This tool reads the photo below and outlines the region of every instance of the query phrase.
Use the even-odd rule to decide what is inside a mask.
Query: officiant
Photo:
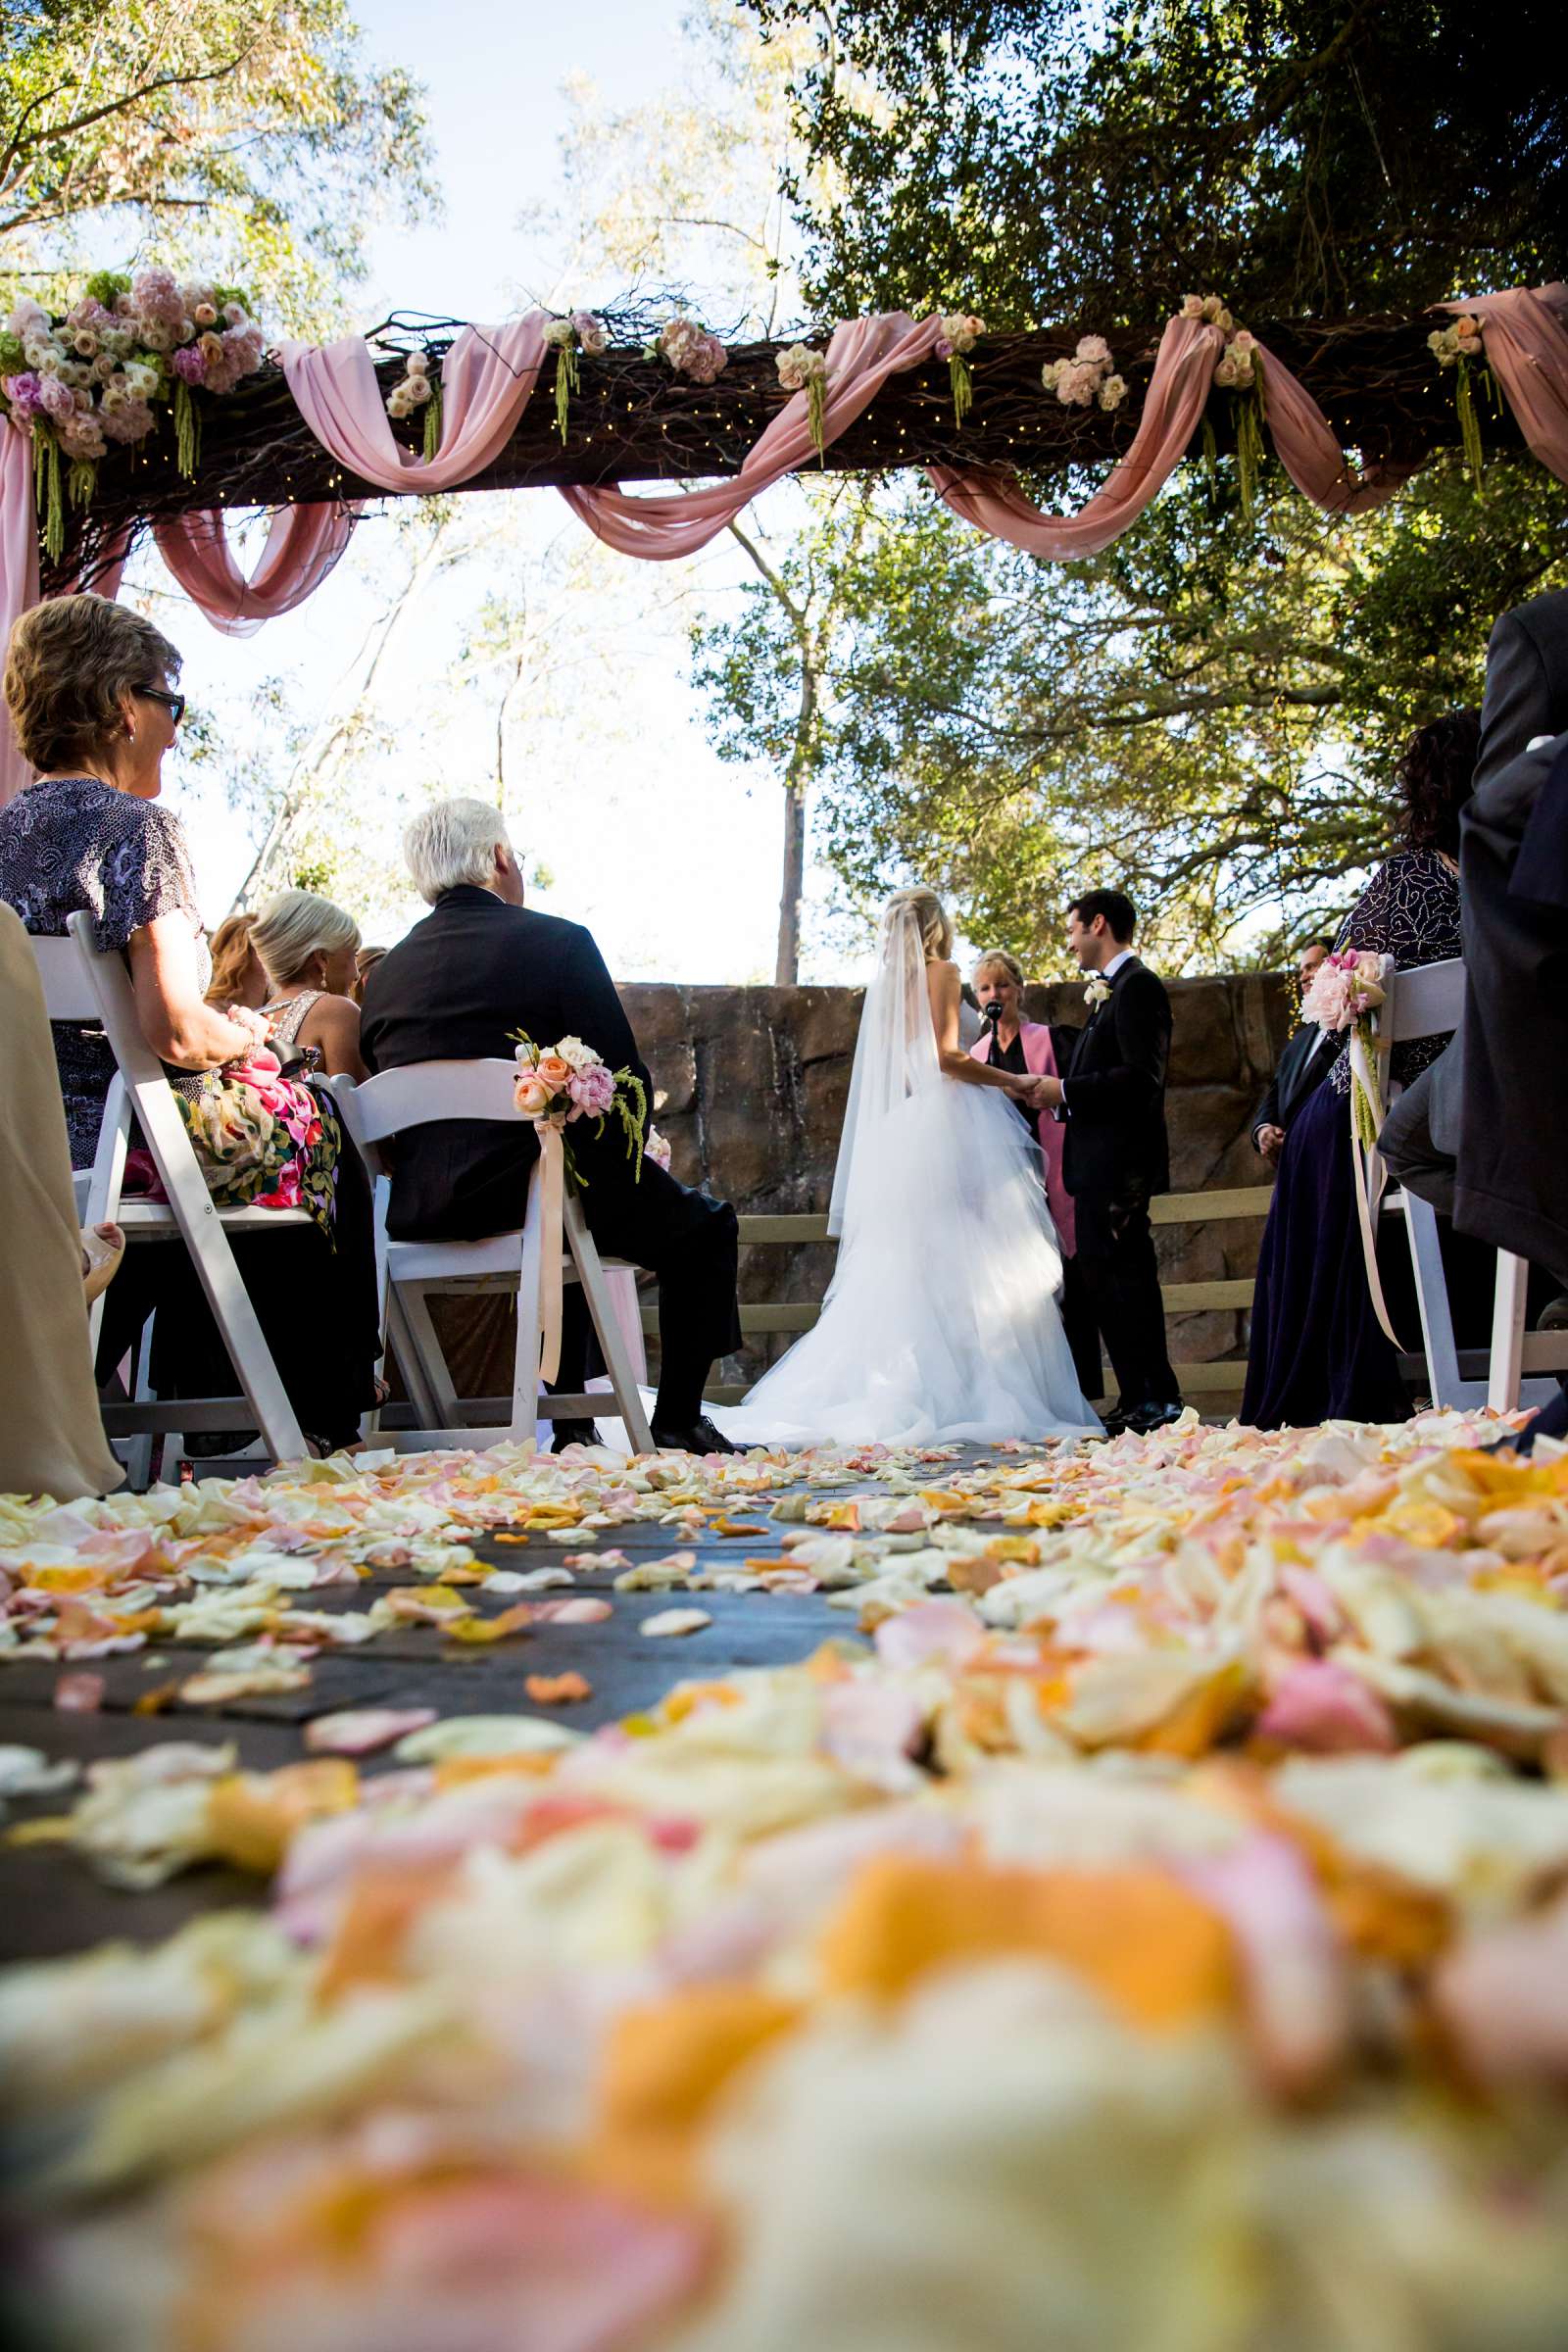
[[[1299,1021],[1285,1046],[1271,1082],[1255,1112],[1250,1131],[1254,1150],[1272,1166],[1278,1162],[1289,1130],[1335,1060],[1340,1041],[1327,1037],[1316,1022]],[[1330,952],[1328,943],[1320,939],[1309,942],[1298,958],[1298,976],[1303,998],[1313,976]]]
[[[986,951],[972,970],[972,986],[984,1024],[982,1036],[969,1048],[972,1057],[1016,1074],[1058,1077],[1064,1062],[1050,1027],[1023,1017],[1024,977],[1021,965],[1006,950]],[[1015,1106],[1040,1148],[1047,1198],[1062,1252],[1064,1272],[1076,1249],[1075,1204],[1066,1188],[1063,1167],[1065,1138],[1062,1126],[1020,1100]],[[1098,1327],[1080,1286],[1067,1280],[1061,1298],[1061,1315],[1079,1385],[1087,1398],[1098,1398],[1103,1392],[1103,1371]]]

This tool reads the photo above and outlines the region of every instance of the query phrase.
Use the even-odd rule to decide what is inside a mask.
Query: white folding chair
[[[235,1263],[228,1238],[233,1232],[275,1231],[311,1222],[305,1211],[217,1207],[211,1198],[162,1066],[142,1035],[125,962],[120,954],[98,952],[88,914],[70,916],[70,939],[33,939],[50,1017],[102,1027],[117,1063],[86,1196],[82,1222],[118,1221],[130,1243],[180,1238],[187,1248],[233,1366],[244,1401],[231,1398],[105,1401],[105,1426],[112,1437],[150,1432],[224,1429],[251,1421],[277,1460],[299,1459],[307,1452],[306,1442]],[[159,1202],[122,1195],[125,1160],[134,1118],[168,1198]],[[102,1298],[91,1310],[91,1334],[96,1348],[103,1312]]]
[[[1385,1210],[1404,1216],[1413,1268],[1428,1378],[1435,1403],[1454,1408],[1486,1404],[1498,1411],[1546,1402],[1557,1391],[1551,1377],[1522,1379],[1525,1369],[1544,1375],[1568,1368],[1568,1334],[1525,1334],[1529,1262],[1513,1253],[1497,1250],[1492,1332],[1486,1378],[1466,1376],[1455,1342],[1436,1212],[1429,1202],[1401,1188],[1384,1198]],[[1394,974],[1376,1017],[1380,1086],[1387,1102],[1402,1090],[1389,1078],[1390,1057],[1395,1044],[1458,1029],[1464,1011],[1464,967],[1462,959],[1454,958]]]
[[[398,1242],[384,1236],[388,1140],[422,1124],[453,1119],[520,1123],[514,1093],[515,1063],[499,1059],[431,1060],[379,1074],[358,1085],[340,1076],[331,1081],[348,1131],[364,1155],[378,1197],[378,1261],[382,1271],[388,1337],[401,1364],[414,1407],[425,1426],[415,1432],[386,1430],[389,1442],[402,1448],[446,1445],[462,1430],[465,1442],[483,1445],[530,1437],[538,1419],[588,1419],[605,1403],[602,1392],[540,1396],[542,1284],[545,1273],[544,1195],[540,1160],[533,1164],[519,1229],[478,1241]],[[428,1309],[431,1291],[465,1294],[500,1289],[519,1294],[511,1422],[505,1429],[467,1427]],[[579,1283],[603,1352],[617,1408],[634,1450],[653,1451],[654,1446],[635,1373],[606,1282],[606,1272],[622,1271],[622,1260],[601,1260],[576,1199],[567,1190],[563,1208],[561,1277]]]

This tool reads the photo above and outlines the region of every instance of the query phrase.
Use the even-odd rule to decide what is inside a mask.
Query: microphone
[[[994,1035],[1000,1023],[1003,1008],[1000,1002],[994,999],[980,1007],[982,1018],[990,1027]]]

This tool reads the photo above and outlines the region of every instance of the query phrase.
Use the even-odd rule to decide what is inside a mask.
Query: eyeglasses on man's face
[[[170,713],[172,725],[177,728],[181,723],[186,708],[186,699],[183,694],[175,693],[149,685],[136,688],[135,692],[143,698],[151,700],[163,706]]]

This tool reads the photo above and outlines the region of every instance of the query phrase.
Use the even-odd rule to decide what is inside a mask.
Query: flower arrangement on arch
[[[1116,411],[1126,398],[1128,388],[1124,377],[1115,370],[1110,348],[1103,337],[1092,334],[1079,338],[1073,357],[1047,363],[1042,369],[1042,387],[1054,393],[1060,405],[1096,406],[1108,413]]]
[[[517,1070],[513,1086],[517,1109],[530,1122],[550,1125],[563,1134],[565,1173],[578,1190],[587,1186],[577,1167],[564,1131],[583,1118],[593,1121],[595,1136],[602,1134],[607,1120],[615,1119],[622,1127],[635,1181],[639,1181],[648,1133],[648,1102],[642,1079],[627,1066],[612,1073],[600,1054],[573,1035],[542,1050],[522,1031],[513,1033]]]
[[[590,357],[600,357],[608,347],[608,333],[601,318],[582,309],[549,319],[544,330],[544,344],[557,353],[555,388],[557,429],[564,445],[567,437],[570,397],[579,389],[578,352]]]
[[[1482,494],[1484,456],[1471,370],[1478,367],[1494,408],[1497,404],[1496,386],[1486,359],[1483,322],[1471,314],[1460,314],[1446,327],[1430,332],[1427,341],[1440,368],[1455,370],[1455,401],[1463,451],[1478,496]]]
[[[423,351],[415,349],[406,356],[404,375],[394,383],[384,402],[388,416],[398,421],[423,410],[422,452],[427,462],[434,457],[440,446],[442,402],[439,376],[432,376],[430,356]]]
[[[177,280],[168,269],[151,267],[133,274],[101,271],[88,278],[82,295],[58,317],[30,296],[20,299],[0,334],[0,414],[33,442],[35,492],[49,553],[58,557],[64,544],[64,496],[79,508],[91,502],[98,464],[111,444],[136,444],[156,429],[161,408],[172,408],[179,470],[190,478],[199,461],[199,415],[192,393],[228,394],[262,366],[266,340],[241,289],[202,279]]]
[[[777,354],[776,367],[780,385],[787,392],[794,393],[804,390],[808,393],[809,428],[820,463],[825,456],[825,404],[827,371],[825,355],[798,342],[787,347]]]
[[[646,358],[663,361],[677,374],[683,374],[701,385],[711,384],[727,365],[727,352],[719,339],[688,316],[679,315],[667,321],[645,349]]]
[[[1235,411],[1235,439],[1242,512],[1250,522],[1254,512],[1256,483],[1265,456],[1262,428],[1265,415],[1265,389],[1261,349],[1251,331],[1239,327],[1219,295],[1212,293],[1205,295],[1188,294],[1183,297],[1179,317],[1217,325],[1225,341],[1213,367],[1213,386],[1239,396]],[[1205,415],[1203,430],[1205,461],[1212,470],[1217,463],[1217,448],[1211,424]]]
[[[1383,1116],[1372,1052],[1371,1014],[1385,1002],[1387,982],[1394,967],[1394,957],[1371,951],[1348,950],[1328,956],[1314,973],[1302,999],[1302,1021],[1316,1022],[1325,1037],[1349,1032],[1352,1038],[1351,1080],[1352,1126],[1358,1142],[1370,1149],[1376,1143]]]
[[[960,426],[973,404],[972,377],[967,356],[986,329],[985,320],[976,315],[951,314],[939,316],[940,334],[935,346],[936,357],[948,359],[956,425]]]

